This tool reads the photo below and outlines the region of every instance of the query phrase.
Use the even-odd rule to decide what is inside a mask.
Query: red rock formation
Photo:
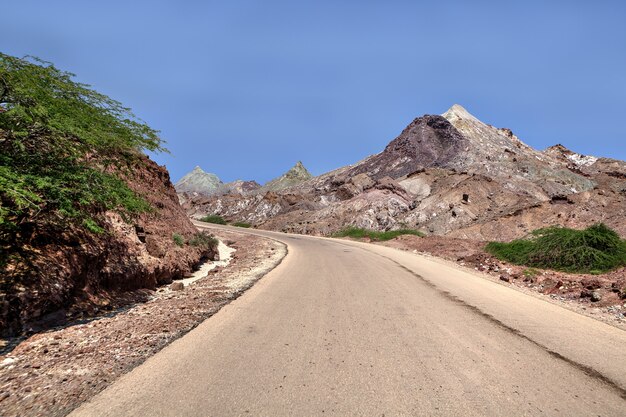
[[[62,323],[77,304],[98,306],[103,297],[110,297],[112,293],[143,288],[152,288],[182,277],[204,258],[217,257],[216,248],[202,248],[187,244],[180,247],[173,240],[173,233],[180,234],[187,243],[198,232],[180,206],[167,170],[145,157],[139,157],[131,170],[126,170],[126,179],[131,188],[146,199],[154,208],[153,212],[146,213],[129,222],[124,221],[119,215],[111,212],[104,213],[106,232],[94,235],[76,227],[65,228],[45,219],[34,220],[28,236],[19,236],[22,242],[20,257],[4,266],[1,272],[0,315],[0,332],[3,336],[44,328],[49,325]]]

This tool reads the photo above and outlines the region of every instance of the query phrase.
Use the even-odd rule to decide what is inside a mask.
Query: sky
[[[76,79],[132,108],[135,114],[160,132],[170,153],[150,156],[159,163],[167,166],[174,182],[197,165],[227,181],[251,178],[263,183],[283,173],[300,159],[315,176],[379,152],[417,116],[443,113],[456,102],[486,123],[509,128],[526,143],[541,150],[558,142],[577,152],[626,160],[626,1],[372,1],[364,0],[272,1],[66,1],[0,0],[0,51],[15,56],[33,55],[51,62],[59,68],[77,74]]]

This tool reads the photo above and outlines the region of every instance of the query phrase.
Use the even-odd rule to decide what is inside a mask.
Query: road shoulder
[[[148,294],[148,300],[88,321],[34,335],[23,341],[8,354],[0,356],[0,416],[64,416],[172,342],[181,337],[240,295],[281,262],[287,252],[285,245],[275,240],[227,230],[211,230],[217,237],[235,250],[231,260],[227,266],[213,269],[207,275],[180,291],[173,291],[166,286]]]

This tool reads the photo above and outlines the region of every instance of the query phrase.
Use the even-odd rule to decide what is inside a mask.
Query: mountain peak
[[[302,177],[304,179],[308,179],[312,177],[312,176],[304,166],[301,161],[297,161],[297,163],[284,175],[288,175],[290,172],[298,177]]]
[[[264,185],[263,189],[273,190],[277,190],[285,188],[294,185],[312,178],[312,176],[309,172],[304,166],[301,161],[299,161],[285,173],[279,177],[275,178]]]
[[[191,171],[181,178],[175,185],[177,192],[194,192],[200,194],[209,194],[213,192],[222,185],[222,182],[217,175],[211,173],[207,173],[198,166],[195,166],[192,171]]]
[[[465,109],[465,108],[458,104],[453,104],[442,116],[447,119],[452,123],[453,120],[467,120],[480,121]]]

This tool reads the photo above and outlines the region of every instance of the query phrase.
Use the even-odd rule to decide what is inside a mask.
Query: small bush
[[[177,246],[182,247],[184,244],[185,242],[184,237],[177,233],[173,233],[172,238],[174,242]]]
[[[208,215],[206,216],[201,218],[200,221],[208,223],[218,224],[225,225],[227,224],[226,220],[221,217],[222,216],[216,215]]]
[[[384,231],[384,232],[359,228],[353,227],[348,227],[334,234],[333,237],[350,237],[359,239],[364,238],[368,238],[373,241],[387,241],[402,235],[413,235],[421,237],[425,235],[419,231],[411,229],[404,229],[388,231]]]
[[[83,220],[83,225],[85,229],[91,232],[96,234],[100,234],[104,233],[105,229],[104,229],[99,225],[94,220],[90,218],[87,218]]]
[[[199,247],[204,249],[213,248],[217,247],[219,241],[214,237],[204,232],[200,232],[195,234],[189,242],[190,246]]]
[[[238,227],[249,228],[251,227],[251,224],[244,222],[236,222],[231,225]]]
[[[525,277],[532,278],[536,276],[540,273],[540,271],[534,268],[527,268],[522,271],[522,272]]]
[[[603,273],[621,266],[626,265],[626,241],[621,240],[618,234],[604,224],[597,224],[582,230],[577,230],[560,227],[551,227],[537,230],[531,233],[527,238],[515,240],[509,243],[491,242],[485,248],[488,252],[500,259],[516,264],[542,268],[546,268],[577,273]]]

